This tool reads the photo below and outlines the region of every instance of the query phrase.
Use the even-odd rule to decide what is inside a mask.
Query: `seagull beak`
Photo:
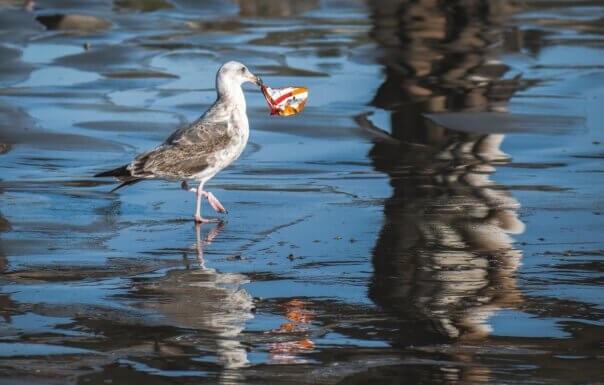
[[[259,86],[262,86],[263,84],[263,83],[262,79],[258,76],[253,75],[248,78],[250,82],[251,82]]]

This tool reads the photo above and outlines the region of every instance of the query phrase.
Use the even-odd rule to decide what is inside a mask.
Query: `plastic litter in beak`
[[[294,115],[300,112],[306,103],[308,96],[308,89],[305,87],[296,87],[292,86],[279,88],[271,88],[262,84],[261,89],[271,109],[271,115],[287,116]]]

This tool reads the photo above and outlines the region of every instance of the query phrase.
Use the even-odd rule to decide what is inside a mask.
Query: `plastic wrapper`
[[[287,116],[294,115],[300,112],[305,105],[308,98],[308,89],[305,87],[291,86],[279,88],[271,88],[262,84],[261,89],[271,109],[271,115]]]

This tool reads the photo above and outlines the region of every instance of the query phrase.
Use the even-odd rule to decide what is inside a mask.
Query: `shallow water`
[[[604,247],[603,122],[604,70],[603,1],[465,1],[455,5],[430,1],[144,1],[38,1],[32,13],[15,1],[0,1],[0,314],[0,384],[56,384],[291,383],[350,384],[603,383],[604,336],[602,279]],[[110,194],[114,182],[91,175],[127,162],[131,157],[163,140],[176,127],[194,119],[214,101],[213,76],[220,63],[232,59],[243,61],[270,86],[297,84],[310,87],[310,100],[302,114],[288,118],[271,117],[259,90],[246,86],[251,135],[245,155],[208,185],[229,210],[225,224],[194,226],[190,220],[195,200],[173,183],[153,180]]]

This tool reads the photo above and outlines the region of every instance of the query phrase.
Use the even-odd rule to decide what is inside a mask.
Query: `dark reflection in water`
[[[487,319],[501,309],[539,312],[541,306],[521,293],[516,277],[523,253],[517,249],[510,235],[523,233],[525,226],[518,217],[520,205],[507,188],[489,179],[497,168],[510,162],[500,148],[506,133],[492,134],[492,127],[459,127],[465,131],[450,130],[427,120],[425,114],[446,111],[467,111],[478,112],[507,111],[507,99],[528,85],[519,78],[501,78],[509,68],[494,59],[501,47],[497,42],[503,39],[502,23],[514,9],[506,1],[470,1],[448,2],[420,1],[372,1],[374,27],[372,34],[382,48],[386,79],[375,96],[373,104],[389,111],[390,127],[375,127],[370,116],[359,116],[357,122],[376,134],[376,142],[369,155],[376,169],[388,174],[393,191],[384,206],[385,221],[373,251],[374,274],[369,289],[369,297],[398,320],[397,330],[390,336],[393,346],[439,352],[434,346],[447,343],[446,353],[437,359],[464,364],[436,370],[431,364],[376,367],[347,378],[342,384],[391,383],[393,378],[405,378],[410,383],[468,383],[492,381],[499,375],[492,372],[479,352],[481,344],[507,349],[512,341],[487,338],[492,331]],[[551,369],[556,363],[540,358],[528,359],[536,365]],[[504,48],[512,50],[523,50],[522,39],[512,39]],[[537,375],[544,377],[561,376],[555,370],[541,369]],[[528,33],[524,36],[531,50],[535,50],[534,34]],[[563,302],[549,305],[553,308],[565,308]],[[392,133],[388,137],[382,133],[384,129]],[[550,343],[539,346],[551,350]]]
[[[371,297],[383,306],[402,313],[402,319],[419,320],[435,324],[424,328],[427,335],[418,334],[416,328],[401,328],[414,334],[408,338],[429,340],[439,337],[460,337],[463,319],[451,320],[451,315],[484,301],[485,289],[502,286],[498,276],[511,280],[520,255],[507,234],[523,232],[523,225],[517,217],[518,202],[502,187],[488,178],[498,164],[506,163],[509,158],[499,149],[504,135],[454,131],[430,123],[423,113],[447,110],[488,110],[495,107],[489,92],[498,87],[499,77],[507,68],[501,64],[483,65],[490,43],[486,31],[493,33],[499,26],[496,20],[503,17],[498,2],[475,1],[457,5],[437,5],[432,1],[379,1],[374,3],[373,19],[375,24],[373,35],[386,50],[386,55],[380,59],[385,63],[386,79],[373,100],[374,105],[390,110],[392,140],[378,141],[369,154],[376,169],[389,175],[394,194],[385,202],[386,221],[374,250],[375,275],[370,289]],[[475,87],[469,78],[481,69],[494,75],[487,79],[488,87]],[[362,117],[358,120],[366,125],[372,124]],[[510,83],[506,81],[506,89],[513,90]],[[514,288],[513,282],[504,286]],[[506,274],[497,273],[502,268]],[[503,102],[501,95],[496,102]]]
[[[523,302],[514,276],[523,254],[514,247],[510,234],[523,233],[524,225],[518,218],[519,204],[505,187],[489,179],[496,166],[510,161],[499,147],[505,135],[455,131],[433,124],[423,116],[427,112],[470,110],[488,111],[505,109],[505,102],[520,85],[500,78],[508,68],[499,62],[486,63],[501,22],[509,12],[506,2],[469,1],[440,4],[432,1],[378,1],[372,3],[374,27],[372,34],[384,50],[381,58],[386,70],[386,79],[375,96],[373,104],[389,111],[391,136],[377,140],[369,155],[375,168],[389,176],[393,192],[384,205],[385,220],[373,252],[374,274],[369,287],[369,296],[375,303],[398,319],[397,332],[392,337],[392,345],[403,348],[483,339],[490,334],[487,318],[500,308],[514,308]],[[386,383],[394,376],[412,377],[418,383],[430,380],[434,384],[439,376],[442,381],[483,381],[489,378],[484,368],[458,368],[437,372],[426,366],[374,370],[347,383],[361,383],[370,377],[378,379],[378,383]],[[367,116],[357,118],[363,126],[377,131]],[[471,357],[454,354],[452,360],[472,361]],[[478,76],[482,85],[477,87]]]

